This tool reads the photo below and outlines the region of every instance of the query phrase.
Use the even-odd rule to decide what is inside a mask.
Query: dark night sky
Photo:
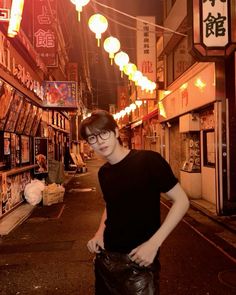
[[[81,16],[81,22],[79,26],[78,34],[83,34],[86,45],[84,44],[88,53],[90,73],[90,76],[92,80],[92,85],[94,92],[94,103],[98,102],[99,107],[106,109],[109,103],[116,103],[116,86],[124,84],[124,78],[120,79],[120,71],[116,65],[111,66],[108,54],[103,48],[103,42],[105,38],[111,35],[118,38],[121,43],[121,50],[126,52],[130,58],[130,62],[136,63],[136,31],[127,28],[116,23],[117,22],[134,27],[136,26],[136,22],[130,18],[97,5],[92,0],[88,5],[84,7]],[[135,16],[152,15],[156,16],[157,23],[161,25],[162,5],[163,0],[146,0],[145,2],[140,0],[99,0],[98,2],[114,8],[125,13]],[[100,47],[97,47],[97,42],[94,33],[90,31],[87,23],[90,16],[95,13],[100,13],[107,17],[109,26],[107,31],[103,34]],[[83,33],[81,31],[83,27]]]

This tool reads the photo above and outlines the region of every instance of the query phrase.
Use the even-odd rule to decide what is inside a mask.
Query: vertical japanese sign
[[[229,34],[228,29],[229,25],[228,6],[228,0],[202,0],[202,14],[203,36],[203,43],[208,47],[218,47],[226,46],[229,41]]]
[[[194,53],[198,55],[198,58],[207,61],[210,57],[219,58],[229,56],[236,48],[236,17],[235,10],[236,0],[193,0],[191,1],[187,1],[188,7],[188,11],[192,12],[192,31],[193,32],[189,31],[190,37],[193,43],[192,49]]]
[[[126,109],[124,108],[127,107],[129,103],[129,97],[127,87],[123,86],[117,86],[117,94],[118,100],[117,102],[118,110]]]
[[[68,63],[67,68],[67,77],[68,81],[74,81],[78,82],[78,63]]]
[[[57,42],[55,28],[56,24],[57,12],[57,0],[33,0],[33,7],[34,33],[33,31],[34,37],[34,46],[36,50],[44,61],[46,66],[53,67],[57,67]]]
[[[137,47],[136,45],[137,52],[137,64],[138,70],[142,72],[144,76],[145,76],[149,79],[154,82],[156,81],[156,40],[155,27],[150,24],[155,24],[155,16],[140,16],[139,18],[147,22],[147,23],[137,20]],[[153,93],[148,93],[141,90],[139,86],[138,88],[137,94],[139,99],[156,99],[156,91],[153,91]]]

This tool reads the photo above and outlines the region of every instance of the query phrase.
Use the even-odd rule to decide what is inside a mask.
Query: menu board
[[[22,133],[24,129],[25,124],[27,120],[29,112],[30,112],[31,105],[25,100],[23,100],[22,106],[20,110],[20,112],[17,123],[16,128],[16,133]]]
[[[11,142],[10,146],[11,154],[11,168],[14,168],[16,165],[16,134],[12,133],[11,134]]]
[[[16,123],[19,115],[20,110],[22,106],[23,101],[23,97],[16,91],[15,90],[13,100],[10,108],[9,113],[4,130],[10,132],[14,132],[15,130]]]
[[[21,136],[21,162],[22,164],[30,162],[30,138],[28,136],[22,135]]]
[[[37,107],[32,105],[31,104],[31,108],[25,125],[24,132],[22,132],[26,135],[30,135],[31,128],[35,117],[37,111]]]
[[[31,130],[30,135],[35,136],[40,122],[42,116],[42,112],[43,112],[41,108],[38,108],[36,115],[33,122]]]
[[[13,89],[11,86],[0,79],[0,118],[0,130],[3,130],[7,117],[8,112],[13,98]]]
[[[19,165],[21,161],[20,154],[20,137],[19,135],[15,135],[15,157],[16,165]]]
[[[8,175],[5,173],[2,174],[2,199],[1,201],[2,212],[2,216],[10,211],[20,203],[23,202],[23,194],[25,186],[29,183],[31,179],[29,171],[19,174],[6,176]]]
[[[10,155],[10,143],[11,145],[10,133],[4,132],[4,155]]]
[[[35,137],[34,140],[34,164],[35,164],[39,165],[35,168],[34,172],[35,174],[46,173],[48,172],[48,140],[47,138]]]

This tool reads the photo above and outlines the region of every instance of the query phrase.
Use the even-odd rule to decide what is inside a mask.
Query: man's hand
[[[100,248],[104,249],[104,247],[103,236],[96,234],[92,239],[88,241],[87,246],[88,250],[92,253],[100,253],[99,247]]]
[[[131,260],[135,262],[141,266],[145,266],[146,267],[153,263],[155,257],[159,248],[159,246],[155,245],[151,240],[147,240],[149,241],[145,242],[134,249],[129,253],[129,256]]]

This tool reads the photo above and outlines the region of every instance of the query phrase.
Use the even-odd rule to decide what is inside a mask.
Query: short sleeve
[[[149,170],[151,173],[151,177],[154,183],[154,184],[158,185],[160,192],[164,192],[163,193],[167,192],[171,189],[178,183],[178,180],[175,176],[169,164],[168,163],[159,153],[155,152],[150,152],[149,157]]]

